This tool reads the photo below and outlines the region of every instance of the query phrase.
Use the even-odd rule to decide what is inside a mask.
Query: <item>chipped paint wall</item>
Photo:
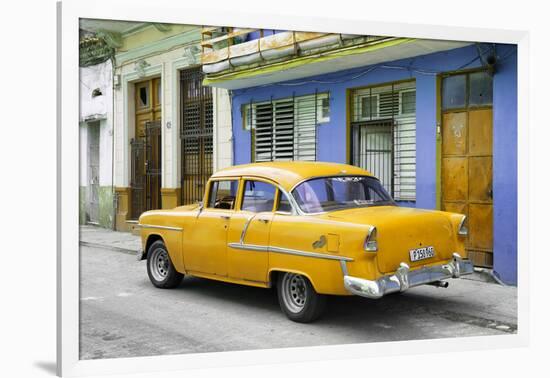
[[[80,122],[101,119],[105,119],[112,114],[112,98],[113,94],[112,87],[112,62],[110,60],[97,65],[79,68],[80,92],[79,100],[80,112]],[[94,91],[98,92],[102,95],[94,95]]]
[[[80,223],[87,223],[90,219],[90,208],[91,204],[89,187],[91,179],[90,174],[90,142],[99,144],[98,160],[99,164],[98,185],[98,222],[100,226],[110,228],[113,222],[112,172],[113,154],[112,150],[113,132],[113,107],[112,68],[111,61],[107,61],[98,65],[80,68],[79,122],[80,150],[79,160],[80,204]],[[91,128],[96,128],[97,141],[92,141],[91,134]]]

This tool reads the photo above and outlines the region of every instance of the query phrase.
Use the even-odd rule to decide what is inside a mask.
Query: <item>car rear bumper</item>
[[[412,287],[435,282],[450,278],[459,278],[460,276],[473,273],[473,265],[471,261],[462,259],[458,253],[453,253],[453,259],[444,264],[425,267],[411,270],[407,264],[403,262],[394,274],[383,276],[376,280],[368,280],[350,276],[346,274],[344,276],[344,286],[350,293],[361,296],[373,299],[381,298],[384,295],[396,292],[402,292]]]

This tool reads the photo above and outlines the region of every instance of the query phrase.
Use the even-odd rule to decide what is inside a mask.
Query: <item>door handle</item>
[[[263,223],[266,224],[270,221],[267,219],[258,219],[258,221]]]
[[[229,220],[230,218],[230,216],[226,215],[221,215],[220,218],[225,220]]]

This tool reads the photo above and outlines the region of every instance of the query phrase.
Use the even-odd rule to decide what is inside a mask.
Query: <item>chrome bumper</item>
[[[361,296],[373,299],[381,298],[384,295],[396,292],[404,291],[412,287],[439,281],[445,279],[454,278],[473,273],[473,265],[471,261],[462,259],[458,253],[454,253],[452,260],[445,264],[420,268],[414,270],[410,270],[409,266],[403,262],[394,274],[385,276],[373,281],[350,276],[346,274],[344,276],[344,286],[350,293]]]

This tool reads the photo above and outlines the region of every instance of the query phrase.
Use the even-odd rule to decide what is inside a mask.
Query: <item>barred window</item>
[[[416,200],[416,90],[414,81],[410,81],[374,87],[356,89],[352,92],[351,101],[351,158],[352,164],[368,170],[380,179],[384,187],[396,200]]]
[[[316,129],[318,124],[330,121],[329,93],[319,93],[310,95],[291,97],[266,102],[250,103],[243,106],[243,115],[244,127],[252,132],[252,160],[258,162],[280,160],[297,160],[316,161]]]

